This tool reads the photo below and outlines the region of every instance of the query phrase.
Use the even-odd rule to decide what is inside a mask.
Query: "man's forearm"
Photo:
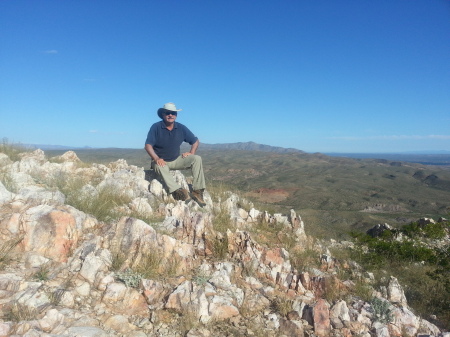
[[[199,144],[199,140],[198,140],[193,144],[192,145],[190,151],[191,154],[195,154],[198,148]]]
[[[145,144],[145,149],[146,151],[153,160],[156,161],[160,158],[159,157],[155,152],[152,146],[153,145],[147,144]]]

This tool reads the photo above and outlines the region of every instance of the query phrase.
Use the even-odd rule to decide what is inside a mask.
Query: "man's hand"
[[[160,158],[157,160],[156,161],[157,165],[163,167],[167,164],[166,163],[164,159]]]
[[[193,154],[190,152],[184,152],[186,153],[182,153],[182,158],[186,158],[188,156]]]

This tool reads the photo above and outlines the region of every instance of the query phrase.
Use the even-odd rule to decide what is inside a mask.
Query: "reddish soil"
[[[259,199],[260,201],[268,203],[274,203],[279,202],[284,200],[289,196],[289,192],[285,189],[271,189],[261,188],[254,191],[247,193],[248,196]]]

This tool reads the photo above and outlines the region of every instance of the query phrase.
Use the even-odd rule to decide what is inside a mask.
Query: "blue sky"
[[[158,121],[156,110],[167,102],[174,102],[182,109],[177,120],[186,125],[205,143],[255,142],[268,145],[297,148],[309,152],[394,152],[450,149],[450,2],[446,0],[309,0],[177,0],[84,1],[52,0],[1,0],[0,5],[0,136],[15,142],[75,146],[142,148],[151,123]]]

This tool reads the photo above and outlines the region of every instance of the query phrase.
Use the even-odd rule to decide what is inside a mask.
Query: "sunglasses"
[[[164,114],[166,115],[170,115],[177,116],[177,112],[175,111],[165,111]]]

